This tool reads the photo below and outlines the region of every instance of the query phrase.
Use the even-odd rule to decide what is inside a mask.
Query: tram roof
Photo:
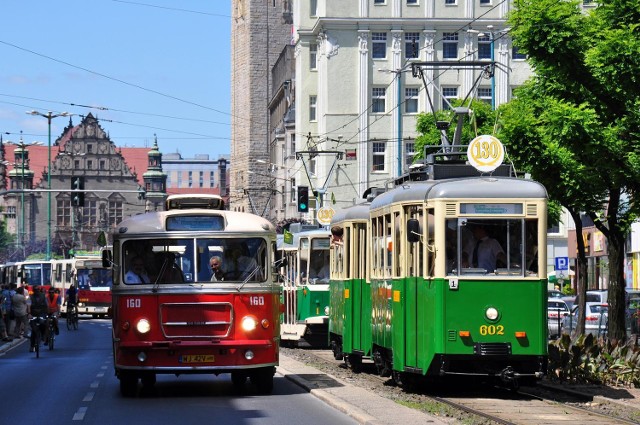
[[[265,218],[249,213],[222,210],[200,209],[191,209],[187,210],[176,210],[153,212],[137,215],[127,218],[117,225],[117,229],[116,233],[120,233],[123,228],[128,229],[122,233],[133,234],[138,234],[164,232],[166,231],[165,223],[168,217],[175,216],[223,216],[225,223],[224,232],[275,232],[275,226]]]
[[[539,199],[547,198],[547,192],[543,185],[535,181],[508,177],[480,177],[474,178],[435,180],[412,182],[407,182],[374,198],[371,204],[371,209],[379,208],[390,204],[416,201],[420,202],[437,199],[511,199],[516,198]]]
[[[366,221],[369,219],[370,203],[368,202],[344,208],[337,210],[333,216],[330,224],[339,223],[345,221],[358,221],[356,220]]]

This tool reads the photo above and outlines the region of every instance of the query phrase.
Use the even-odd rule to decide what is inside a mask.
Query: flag
[[[285,228],[284,233],[284,238],[283,236],[284,243],[288,244],[292,244],[293,242],[293,234],[287,230]]]

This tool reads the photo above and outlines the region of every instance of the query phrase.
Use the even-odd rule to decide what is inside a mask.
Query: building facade
[[[156,139],[152,148],[119,148],[102,128],[97,118],[90,113],[76,126],[71,121],[50,147],[19,142],[0,144],[0,186],[4,191],[0,200],[0,207],[4,213],[7,233],[15,235],[16,246],[4,255],[3,261],[20,260],[32,253],[44,253],[48,251],[52,256],[67,256],[71,250],[93,251],[99,249],[97,240],[100,232],[110,233],[120,221],[127,217],[145,212],[163,210],[166,197],[173,193],[226,193],[228,161],[224,158],[214,161],[205,160],[189,161],[170,154],[166,162],[170,173],[178,169],[208,178],[206,187],[196,184],[189,187],[171,187],[171,177],[164,170],[165,162]]]

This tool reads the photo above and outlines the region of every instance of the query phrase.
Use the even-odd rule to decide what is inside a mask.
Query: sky
[[[183,158],[192,158],[197,154],[208,154],[211,160],[230,153],[230,44],[231,2],[227,0],[144,0],[136,1],[114,0],[1,0],[0,5],[0,130],[3,140],[19,141],[21,133],[24,142],[48,142],[48,120],[40,116],[27,115],[27,111],[35,110],[44,114],[69,112],[73,123],[78,124],[85,115],[92,112],[115,145],[122,147],[152,147],[156,136],[162,153],[180,153]],[[54,142],[69,122],[69,116],[51,119],[51,137]]]

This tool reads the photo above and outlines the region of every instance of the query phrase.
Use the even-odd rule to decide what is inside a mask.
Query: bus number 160
[[[140,308],[141,306],[141,299],[135,298],[137,299],[126,299],[126,307],[129,308]]]

